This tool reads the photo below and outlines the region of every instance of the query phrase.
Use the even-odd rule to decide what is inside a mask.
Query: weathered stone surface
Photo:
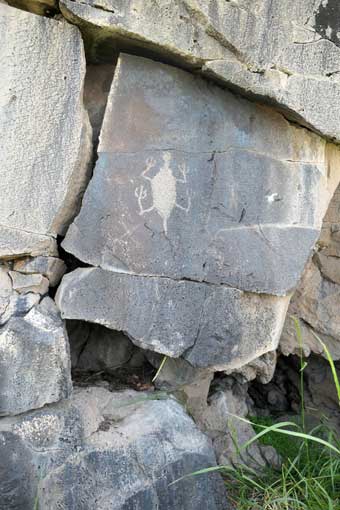
[[[238,451],[238,448],[255,435],[255,433],[251,425],[240,420],[237,418],[245,418],[248,414],[248,404],[247,385],[238,383],[231,377],[226,377],[216,382],[215,389],[211,391],[211,395],[206,406],[196,418],[201,427],[212,439],[218,463],[222,465],[230,465],[245,464],[256,469],[260,468],[267,464],[278,466],[280,462],[279,457],[273,447],[269,446],[261,446],[256,442],[251,445],[245,450]]]
[[[243,0],[236,2],[227,2],[223,0],[183,0],[179,2],[142,0],[77,0],[61,0],[61,11],[68,20],[80,26],[87,41],[90,55],[94,59],[111,58],[116,48],[123,46],[148,52],[196,69],[225,84],[235,87],[243,93],[267,102],[271,102],[284,110],[286,114],[331,138],[340,139],[340,131],[338,123],[340,98],[339,63],[340,51],[339,27],[339,6],[337,0],[308,0],[297,2],[293,0]]]
[[[63,260],[56,257],[52,257],[38,256],[39,257],[21,259],[14,262],[13,269],[18,272],[26,274],[32,274],[39,273],[45,276],[49,281],[49,285],[53,287],[57,285],[62,277],[66,270],[66,266]]]
[[[37,234],[20,230],[16,230],[10,227],[6,227],[0,226],[0,237],[1,241],[0,246],[0,259],[13,259],[28,254],[32,256],[41,255],[45,255],[58,256],[58,252],[56,240],[50,236]]]
[[[0,127],[1,174],[0,185],[0,215],[1,219],[0,236],[0,257],[9,257],[30,254],[41,246],[41,254],[52,254],[53,237],[64,232],[69,222],[75,215],[81,194],[87,182],[91,152],[91,131],[86,113],[82,104],[82,94],[85,65],[81,36],[78,30],[67,23],[41,17],[0,4],[0,35],[1,39],[0,58],[3,63],[1,78]]]
[[[4,325],[13,315],[20,316],[24,315],[34,306],[40,302],[40,295],[36,294],[30,292],[26,294],[20,294],[13,289],[12,279],[9,275],[9,268],[4,265],[0,265],[0,326]]]
[[[70,395],[71,389],[71,382],[69,352],[67,334],[54,303],[47,297],[42,300],[40,304],[34,307],[24,316],[12,316],[0,330],[0,415],[11,415],[20,413],[43,406],[48,403],[55,402]]]
[[[302,279],[291,302],[280,342],[280,349],[286,355],[293,353],[299,354],[299,347],[294,324],[289,316],[294,315],[300,319],[300,325],[302,332],[304,353],[307,357],[313,352],[321,355],[323,348],[312,333],[316,333],[326,344],[332,355],[333,359],[340,359],[340,324],[338,311],[340,304],[340,225],[339,221],[340,215],[340,187],[338,187],[330,203],[324,219],[321,234],[317,244],[317,250],[312,259],[306,268]]]
[[[125,332],[137,346],[174,357],[182,356],[196,367],[209,367],[216,370],[240,367],[254,358],[257,353],[261,354],[276,348],[289,299],[270,296],[253,295],[228,287],[188,281],[177,281],[166,278],[148,277],[110,272],[97,268],[85,268],[76,270],[64,276],[56,296],[56,302],[64,318],[94,322],[112,329]]]
[[[275,371],[277,358],[277,351],[270,351],[259,357],[255,359],[248,364],[236,370],[225,371],[227,375],[232,374],[235,379],[239,380],[243,383],[251,381],[256,379],[262,384],[266,384],[271,381]]]
[[[30,292],[35,293],[42,295],[46,294],[48,292],[49,284],[49,280],[40,274],[23,274],[19,272],[14,271],[10,271],[9,274],[10,278],[12,279],[13,289],[19,293],[25,294]]]
[[[192,384],[206,378],[208,373],[211,377],[211,372],[205,369],[195,368],[186,361],[180,358],[170,358],[168,357],[163,364],[161,370],[158,374],[154,384],[156,388],[170,390],[175,390],[181,387]],[[148,360],[158,370],[165,357],[151,351],[147,351],[146,356]]]
[[[171,399],[163,400],[150,400],[153,394],[143,394],[130,391],[111,393],[103,389],[91,387],[85,390],[76,390],[70,401],[50,406],[41,410],[14,418],[8,418],[0,420],[0,472],[1,510],[26,510],[33,507],[36,497],[42,510],[79,508],[83,510],[139,508],[177,510],[181,508],[188,510],[224,510],[228,507],[221,478],[217,473],[199,477],[190,477],[172,485],[170,483],[184,475],[205,467],[215,465],[215,460],[210,441],[197,428],[178,403]],[[20,484],[15,473],[19,473],[22,477]],[[17,465],[18,457],[21,462]]]
[[[308,265],[299,286],[292,299],[280,341],[280,350],[286,355],[293,353],[299,354],[299,346],[295,326],[291,318],[292,315],[300,319],[302,331],[304,353],[308,357],[312,351],[321,355],[323,348],[312,333],[315,332],[326,344],[332,355],[333,359],[340,359],[340,320],[338,311],[340,302],[340,286],[322,277],[320,271],[316,265],[311,261]]]
[[[93,178],[85,195],[81,211],[68,231],[63,247],[83,261],[110,270],[228,284],[243,290],[284,295],[295,287],[321,226],[321,221],[333,189],[328,188],[326,165],[331,177],[340,175],[338,161],[327,157],[323,140],[309,132],[291,125],[280,115],[239,98],[181,70],[138,57],[121,54],[109,97],[99,144],[99,157]]]

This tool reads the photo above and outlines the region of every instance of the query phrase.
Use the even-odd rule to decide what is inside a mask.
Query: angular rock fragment
[[[119,393],[111,393],[101,388],[77,389],[70,401],[50,406],[41,410],[14,418],[1,419],[0,424],[0,485],[1,498],[0,507],[10,510],[34,507],[34,501],[38,499],[41,510],[80,508],[87,510],[110,508],[121,510],[128,508],[160,509],[177,510],[181,508],[188,510],[224,510],[228,507],[220,474],[214,473],[199,477],[189,477],[171,486],[171,482],[196,470],[215,465],[215,460],[210,441],[197,428],[178,403],[171,399],[163,400],[152,400],[152,395],[127,391]],[[21,483],[12,475],[17,468],[22,476]],[[21,461],[19,467],[13,453],[15,448],[16,455]]]
[[[24,315],[35,305],[39,303],[40,299],[40,295],[29,292],[22,294],[13,289],[13,284],[12,279],[9,274],[9,268],[4,265],[0,265],[0,326],[6,323],[13,315],[20,316]]]
[[[41,407],[46,404],[58,401],[69,396],[72,388],[71,379],[68,340],[64,325],[52,300],[47,297],[23,316],[13,315],[0,330],[0,416],[18,414],[33,409]]]
[[[255,359],[249,363],[242,367],[236,370],[230,370],[226,371],[226,375],[232,374],[233,377],[242,383],[248,382],[256,379],[262,384],[266,384],[270,382],[273,377],[275,371],[277,359],[277,351],[270,351]]]
[[[176,2],[156,2],[152,0],[97,0],[95,4],[90,0],[61,0],[60,5],[63,15],[71,22],[79,25],[87,42],[92,59],[98,60],[112,56],[116,47],[130,47],[135,51],[149,53],[194,69],[201,68],[201,72],[222,83],[227,84],[254,98],[273,103],[292,118],[331,138],[340,140],[339,117],[340,92],[339,69],[340,46],[338,18],[340,14],[337,0],[305,0],[301,3],[294,0],[243,0],[239,2],[227,2],[223,0],[183,0]]]
[[[30,292],[35,293],[42,295],[46,294],[48,292],[49,284],[49,280],[40,274],[24,274],[14,271],[10,271],[9,274],[12,280],[13,285],[13,289],[19,293],[25,294]]]
[[[87,183],[91,153],[91,130],[82,102],[82,93],[85,68],[85,61],[81,36],[78,30],[66,23],[38,16],[0,4],[0,58],[3,63],[1,76],[0,129],[0,150],[2,158],[0,172],[0,214],[1,218],[0,237],[0,257],[14,258],[20,255],[35,254],[54,255],[54,237],[65,232],[66,227],[76,213],[80,197]]]
[[[109,270],[226,284],[243,290],[280,295],[288,294],[296,285],[312,247],[317,239],[322,219],[333,190],[328,188],[326,166],[332,178],[340,179],[339,158],[327,159],[324,141],[307,131],[291,125],[279,114],[236,97],[180,70],[138,57],[121,55],[117,67],[107,106],[99,144],[99,156],[94,175],[86,192],[81,211],[70,228],[63,244],[64,248],[86,262]]]
[[[276,348],[289,299],[251,294],[227,287],[187,281],[176,281],[168,278],[148,277],[111,272],[96,268],[84,268],[65,275],[56,295],[56,301],[63,318],[89,321],[126,333],[137,346],[164,354],[171,357],[182,356],[196,367],[209,367],[215,370],[238,368],[254,358],[254,352],[259,355]]]
[[[249,413],[249,397],[247,393],[247,385],[238,383],[231,377],[224,377],[214,381],[207,404],[202,408],[200,413],[195,416],[197,422],[202,430],[206,432],[212,440],[219,465],[230,465],[245,464],[255,469],[259,469],[268,464],[277,468],[280,463],[279,456],[273,447],[260,445],[256,442],[252,444],[245,450],[239,450],[239,447],[255,436],[254,428],[251,425],[240,420],[237,418],[246,418]]]
[[[52,257],[38,256],[39,257],[21,259],[14,262],[13,269],[18,272],[26,274],[32,274],[39,273],[47,277],[49,281],[49,285],[53,287],[58,284],[61,278],[66,270],[66,266],[63,260],[56,257]]]

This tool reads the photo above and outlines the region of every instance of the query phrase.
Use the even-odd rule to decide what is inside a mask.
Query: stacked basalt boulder
[[[248,410],[246,380],[270,381],[290,299],[316,246],[320,249],[299,288],[305,299],[292,299],[291,310],[326,338],[337,338],[336,326],[325,325],[323,295],[333,296],[340,279],[337,273],[337,208],[330,229],[319,238],[324,216],[340,179],[339,127],[334,119],[339,108],[339,47],[333,19],[327,31],[327,2],[203,1],[67,1],[14,0],[0,6],[1,61],[0,138],[0,216],[0,510],[59,509],[221,510],[229,507],[219,473],[196,477],[184,476],[217,463],[238,463],[230,428],[237,428],[242,441],[252,436],[252,429],[228,420],[228,415],[246,416]],[[107,384],[72,384],[71,366],[79,372],[114,373],[119,368],[134,369],[148,363],[161,369],[153,386],[118,391]],[[243,460],[254,466],[279,462],[273,450],[253,446]],[[282,338],[280,351],[293,352],[293,347]]]

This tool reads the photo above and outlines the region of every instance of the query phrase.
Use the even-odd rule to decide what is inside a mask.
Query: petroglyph
[[[170,165],[171,161],[171,152],[165,152],[163,156],[164,164],[154,176],[150,176],[151,171],[155,168],[156,162],[154,158],[148,158],[146,169],[142,172],[141,177],[151,183],[152,205],[148,208],[144,208],[143,203],[148,197],[148,193],[146,189],[143,185],[135,189],[135,195],[138,201],[139,209],[139,214],[143,215],[152,211],[155,209],[163,221],[163,229],[166,236],[167,234],[167,224],[173,210],[176,207],[188,213],[190,209],[191,202],[186,190],[187,202],[187,208],[177,203],[177,183],[187,184],[185,166],[181,164],[178,168],[181,178],[176,178]]]

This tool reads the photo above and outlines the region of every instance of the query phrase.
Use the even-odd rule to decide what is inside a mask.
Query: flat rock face
[[[86,262],[109,270],[226,284],[244,290],[281,295],[287,294],[296,284],[316,238],[330,194],[325,173],[325,142],[307,131],[292,126],[280,115],[236,97],[178,69],[138,57],[121,55],[113,82],[100,137],[99,156],[94,176],[85,195],[81,212],[70,228],[63,244],[64,248]]]
[[[190,477],[173,485],[168,485],[182,476],[216,464],[210,441],[199,431],[180,405],[173,400],[152,400],[153,395],[127,391],[119,393],[111,393],[101,388],[92,388],[76,390],[71,401],[51,406],[42,410],[10,419],[3,419],[0,423],[0,474],[1,510],[24,510],[34,506],[34,501],[38,499],[40,509],[45,510],[76,508],[80,503],[83,510],[103,509],[122,510],[128,508],[166,509],[177,510],[181,508],[189,510],[225,510],[227,506],[222,480],[217,473],[199,477]],[[18,484],[18,472],[22,478]]]
[[[339,6],[337,0],[285,0],[241,0],[237,2],[227,2],[223,0],[183,0],[179,2],[146,0],[84,0],[62,0],[59,5],[64,16],[73,23],[79,25],[88,41],[90,55],[95,60],[101,57],[100,52],[106,45],[108,56],[113,53],[113,47],[123,41],[131,46],[155,54],[201,71],[218,81],[229,84],[247,94],[279,106],[290,116],[331,138],[340,140],[340,131],[338,123],[340,98],[339,63],[340,52],[339,25]]]
[[[111,329],[124,331],[137,346],[173,357],[182,356],[196,367],[209,367],[216,370],[240,367],[255,357],[275,348],[287,309],[289,298],[283,298],[250,294],[228,287],[188,281],[176,281],[168,278],[148,277],[115,273],[98,268],[86,269],[74,270],[64,277],[56,295],[56,301],[63,318],[89,321],[101,324]]]
[[[79,259],[100,269],[79,270],[64,278],[58,293],[57,302],[64,318],[91,321],[126,333],[136,345],[173,357],[182,356],[193,365],[217,370],[237,368],[276,348],[290,293],[297,283],[320,230],[323,216],[340,173],[338,149],[307,130],[291,125],[280,114],[237,97],[179,69],[142,58],[122,54],[119,59],[108,99],[101,133],[96,168],[83,200],[81,211],[68,230],[62,247]]]
[[[88,120],[82,104],[82,94],[85,65],[82,41],[78,29],[65,23],[28,13],[0,4],[0,35],[1,39],[0,58],[3,64],[0,82],[2,93],[0,104],[0,150],[1,154],[0,187],[1,202],[0,207],[0,258],[32,253],[53,254],[53,237],[64,232],[77,210],[77,205],[88,178],[88,165],[91,153],[91,135]]]
[[[69,397],[72,388],[67,333],[53,301],[47,297],[39,304],[33,307],[24,315],[13,315],[0,330],[0,416],[18,414]]]

